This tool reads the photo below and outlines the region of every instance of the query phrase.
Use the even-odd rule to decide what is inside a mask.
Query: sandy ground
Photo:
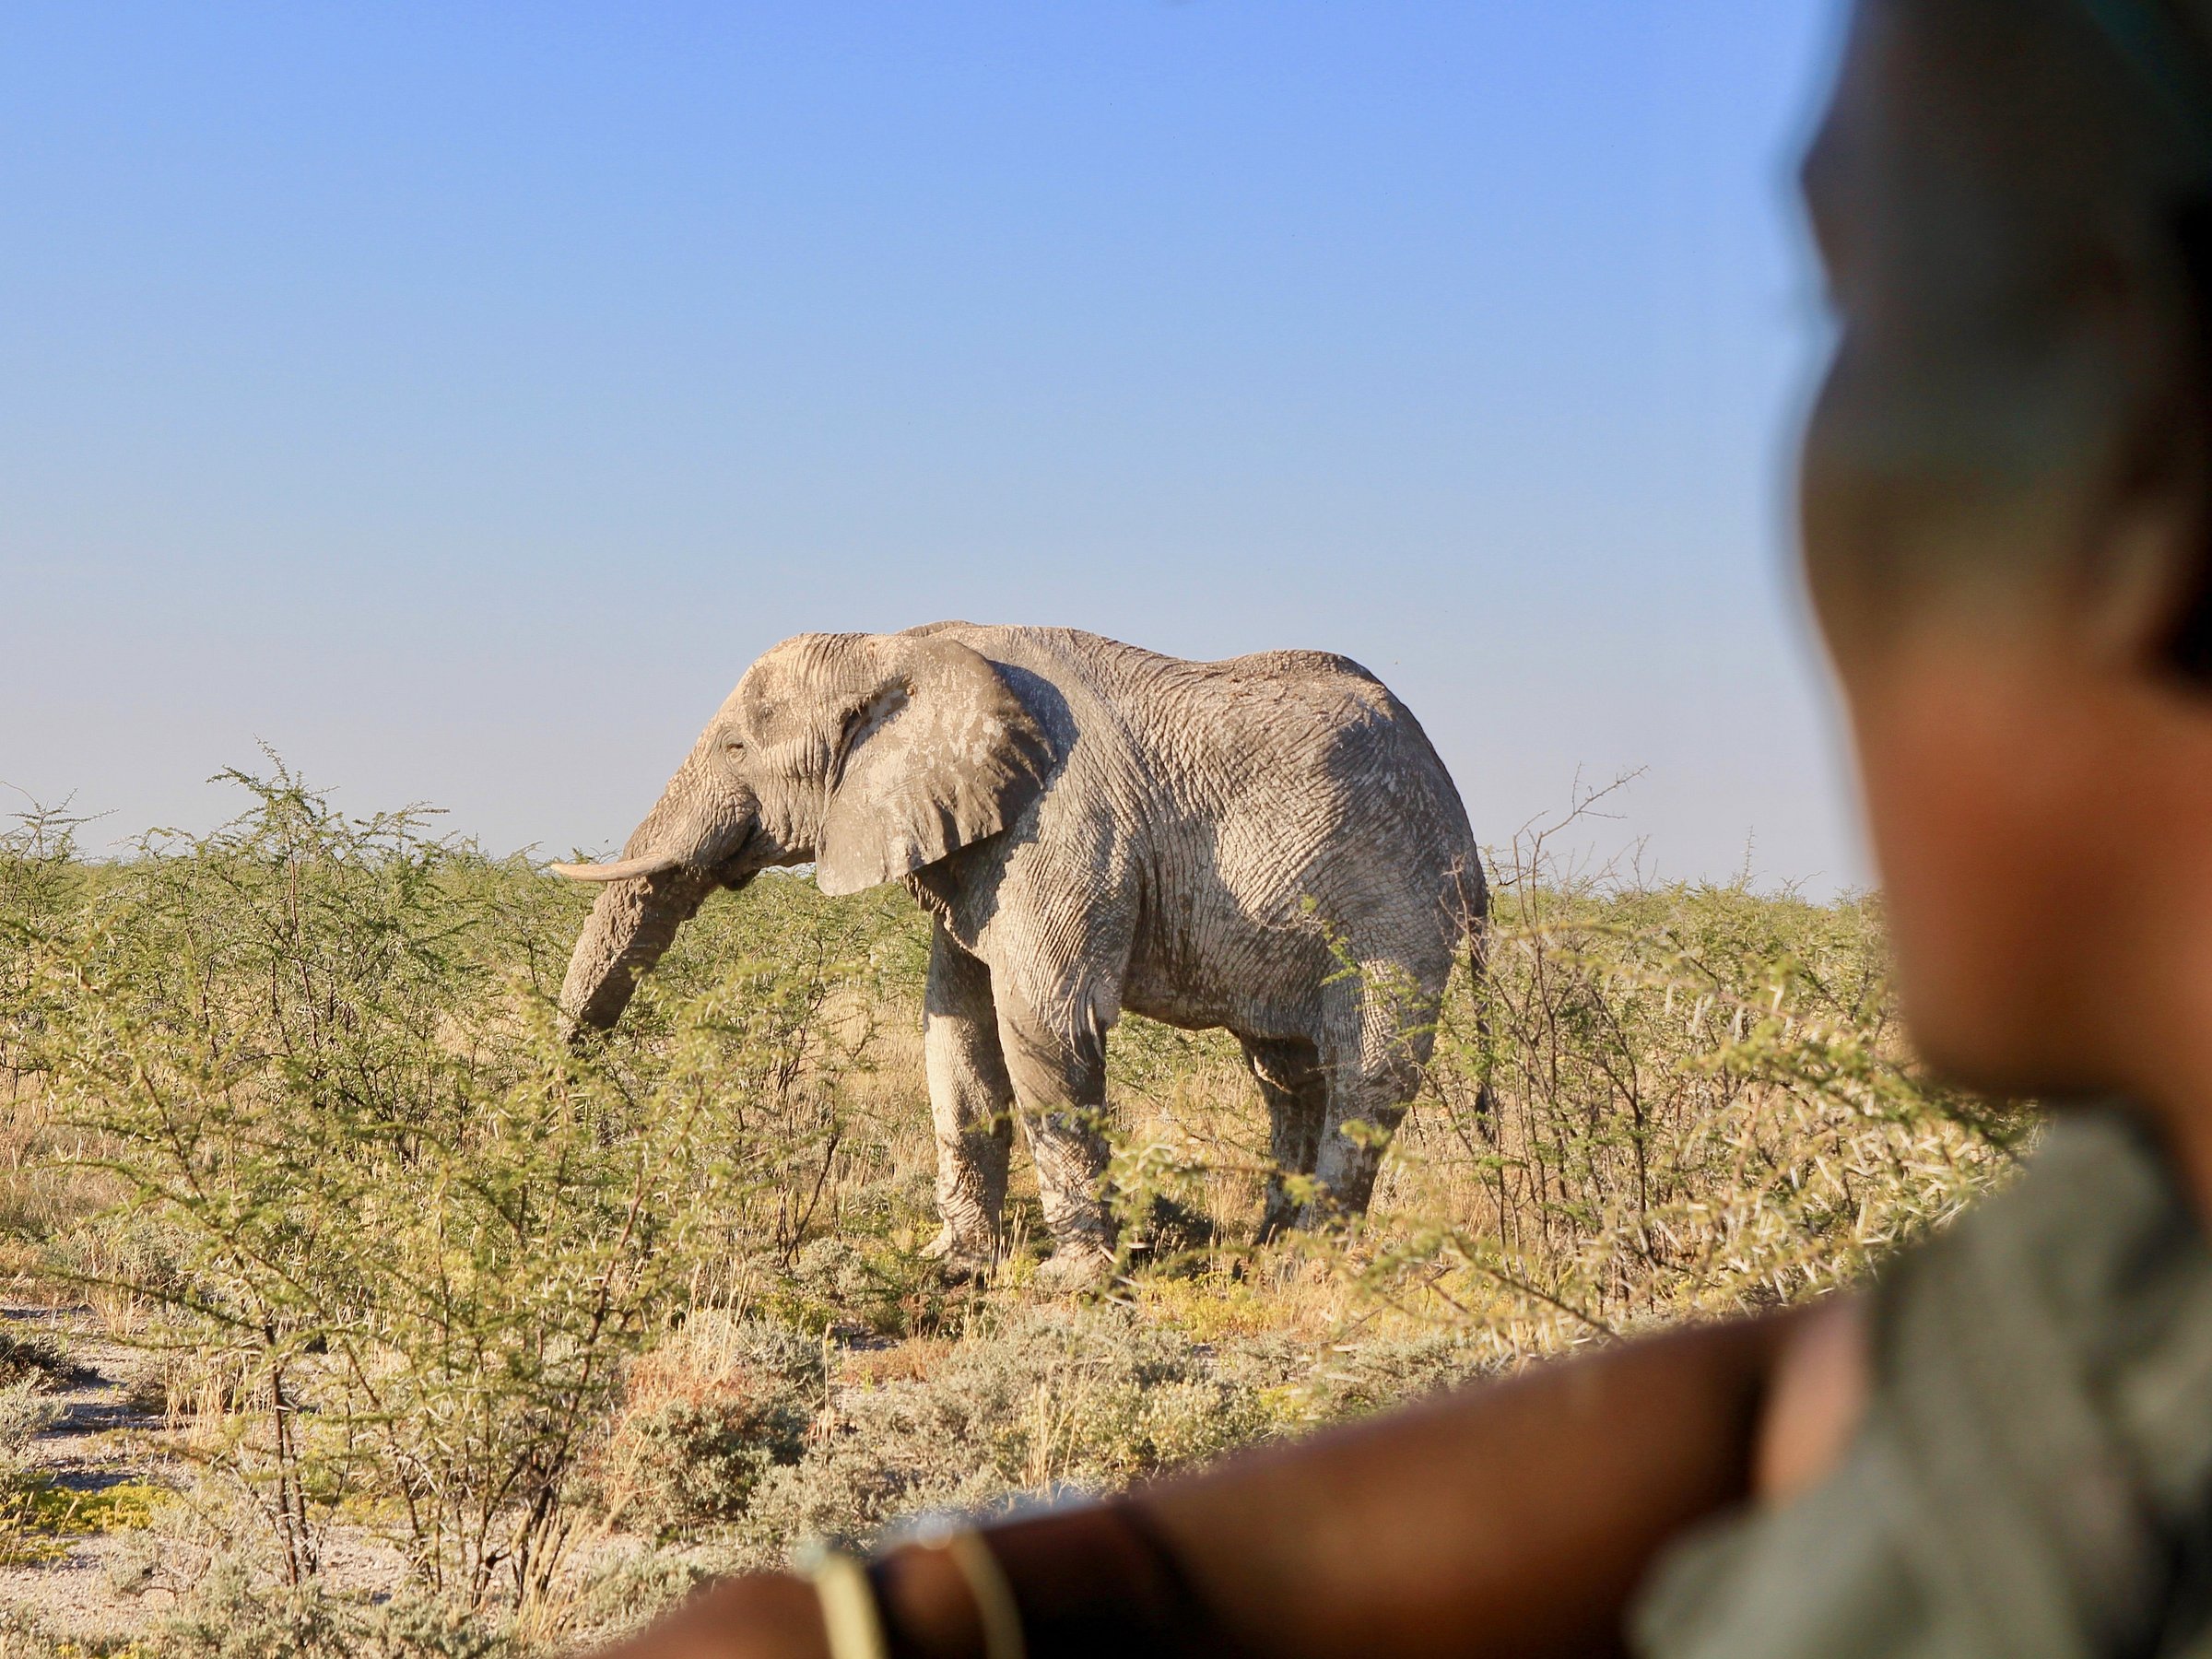
[[[224,1526],[206,1524],[208,1496],[223,1488],[189,1456],[192,1423],[171,1418],[156,1387],[143,1382],[155,1370],[150,1355],[112,1338],[89,1309],[0,1304],[0,1322],[50,1333],[60,1340],[76,1373],[51,1395],[55,1415],[29,1445],[29,1461],[58,1488],[89,1494],[127,1483],[149,1484],[166,1492],[152,1527],[78,1533],[0,1535],[18,1553],[46,1557],[0,1565],[0,1615],[24,1618],[42,1635],[101,1646],[121,1644],[149,1632],[184,1610],[192,1593],[222,1560],[226,1547],[217,1541],[241,1519],[231,1498]],[[405,1585],[408,1570],[399,1550],[365,1529],[336,1524],[320,1531],[320,1581],[328,1590],[382,1600]],[[898,1342],[855,1329],[838,1354],[838,1395],[915,1378],[943,1358],[950,1344],[935,1338]],[[653,1552],[649,1538],[616,1530],[581,1546],[567,1568],[580,1584],[614,1571],[630,1558]],[[261,1583],[269,1564],[262,1559],[254,1578]]]
[[[177,1452],[175,1430],[159,1406],[133,1397],[130,1380],[145,1369],[144,1356],[102,1335],[87,1310],[0,1306],[0,1318],[50,1331],[61,1338],[80,1373],[56,1394],[56,1419],[31,1442],[31,1460],[60,1487],[88,1493],[128,1482],[147,1482],[171,1492],[176,1505],[191,1505],[195,1471]],[[189,1541],[190,1526],[162,1525],[154,1530],[121,1530],[53,1538],[53,1559],[0,1567],[0,1609],[29,1617],[48,1632],[91,1641],[124,1640],[171,1615],[192,1585],[214,1565],[214,1548]],[[397,1556],[372,1539],[340,1535],[327,1540],[325,1570],[334,1587],[388,1587],[401,1573]]]
[[[186,1472],[159,1442],[166,1425],[160,1413],[132,1403],[127,1384],[135,1355],[93,1335],[89,1321],[72,1312],[6,1306],[0,1314],[12,1323],[43,1327],[62,1337],[82,1374],[57,1395],[58,1416],[32,1442],[31,1456],[61,1487],[90,1492],[129,1481],[146,1481],[180,1490],[187,1484]],[[151,1564],[150,1539],[143,1533],[125,1531],[53,1540],[63,1552],[50,1561],[0,1568],[0,1606],[29,1615],[55,1632],[93,1639],[131,1633],[174,1602],[177,1586]]]

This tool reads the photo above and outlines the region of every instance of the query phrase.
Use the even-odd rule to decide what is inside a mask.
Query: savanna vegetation
[[[120,1647],[169,1655],[485,1654],[570,1647],[644,1615],[709,1572],[779,1561],[809,1533],[868,1539],[923,1512],[1116,1487],[1654,1322],[1823,1294],[2006,1174],[2026,1125],[1930,1085],[1895,1031],[1876,903],[1573,873],[1536,830],[1496,851],[1489,989],[1454,987],[1425,1089],[1394,1149],[1372,1215],[1355,1230],[1254,1249],[1266,1127],[1231,1043],[1126,1019],[1113,1046],[1114,1195],[1124,1219],[1125,1274],[1080,1302],[1035,1292],[1036,1213],[1017,1204],[1013,1256],[990,1288],[948,1288],[918,1253],[935,1230],[918,1018],[925,924],[897,888],[831,901],[794,876],[710,901],[608,1042],[571,1053],[550,1005],[590,894],[441,835],[422,812],[352,817],[282,768],[235,777],[241,815],[210,836],[150,835],[125,859],[81,858],[64,814],[29,813],[0,842],[0,1217],[11,1317],[0,1333],[0,1653]]]

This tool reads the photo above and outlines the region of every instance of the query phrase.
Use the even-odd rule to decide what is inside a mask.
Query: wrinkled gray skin
[[[607,885],[574,949],[560,1004],[575,1026],[610,1028],[677,931],[716,887],[741,888],[761,868],[815,861],[818,885],[832,896],[901,879],[935,919],[925,1003],[925,1062],[939,1153],[940,1254],[967,1268],[995,1258],[1014,1119],[1027,1131],[1056,1250],[1053,1277],[1091,1277],[1111,1253],[1112,1223],[1100,1197],[1106,1035],[1124,1008],[1185,1029],[1227,1028],[1241,1041],[1271,1114],[1278,1169],[1318,1178],[1326,1197],[1302,1206],[1277,1178],[1266,1197],[1264,1233],[1368,1204],[1382,1152],[1340,1131],[1355,1120],[1394,1129],[1428,1058],[1435,1007],[1463,940],[1478,945],[1487,896],[1465,815],[1452,781],[1414,717],[1363,668],[1330,653],[1280,651],[1215,663],[1182,662],[1075,630],[945,623],[896,635],[806,635],[781,643],[749,669],[613,865],[555,867]]]

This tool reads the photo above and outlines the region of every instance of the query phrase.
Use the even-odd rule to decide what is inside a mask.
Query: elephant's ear
[[[817,849],[816,883],[825,894],[844,895],[911,874],[1012,824],[1041,793],[1052,759],[1045,733],[994,666],[976,651],[944,637],[899,635],[881,640],[882,681],[851,712]]]

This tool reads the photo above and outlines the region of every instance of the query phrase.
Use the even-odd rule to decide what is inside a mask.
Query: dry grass
[[[1562,876],[1536,834],[1498,855],[1490,990],[1454,988],[1425,1086],[1363,1225],[1255,1252],[1266,1126],[1233,1043],[1126,1019],[1112,1046],[1117,1193],[1137,1248],[1108,1297],[1070,1306],[1032,1292],[1039,1231],[1033,1182],[1017,1167],[1014,1258],[990,1290],[947,1289],[917,1253],[935,1230],[918,1015],[925,931],[896,891],[835,901],[785,877],[709,904],[604,1053],[579,1061],[552,1042],[544,1011],[584,901],[527,868],[424,839],[411,819],[344,820],[281,774],[230,832],[105,867],[80,864],[49,820],[0,845],[0,1234],[19,1293],[87,1303],[105,1332],[136,1344],[199,1484],[179,1511],[239,1566],[146,1639],[173,1652],[468,1653],[570,1641],[639,1616],[709,1571],[778,1560],[807,1531],[869,1537],[921,1508],[1003,1506],[1025,1494],[1107,1489],[1619,1331],[1822,1293],[2004,1176],[2023,1127],[1919,1077],[1894,1028],[1875,903]],[[414,1583],[399,1612],[358,1605],[321,1565],[354,1539],[383,1539]],[[394,1433],[392,1403],[451,1431]],[[606,1312],[578,1324],[561,1310],[592,1294]],[[426,1507],[430,1480],[466,1500]],[[543,1200],[556,1163],[569,1198]]]

